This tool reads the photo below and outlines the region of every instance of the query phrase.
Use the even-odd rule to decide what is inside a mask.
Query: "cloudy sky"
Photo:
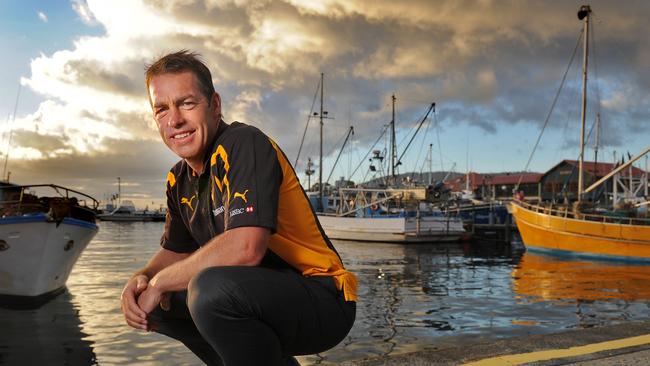
[[[163,202],[165,173],[176,160],[159,140],[147,102],[143,79],[144,65],[167,52],[186,48],[201,53],[213,72],[214,83],[223,98],[225,119],[252,123],[277,140],[290,158],[294,161],[307,123],[308,127],[297,170],[303,173],[307,157],[318,161],[318,120],[309,118],[322,71],[324,75],[325,109],[333,119],[325,120],[324,179],[329,173],[350,124],[356,132],[344,151],[331,180],[350,175],[361,162],[353,180],[369,178],[367,162],[362,160],[372,144],[379,139],[375,149],[384,150],[387,141],[379,136],[391,117],[391,95],[395,93],[398,149],[400,156],[417,124],[433,101],[437,106],[403,157],[402,171],[444,170],[490,172],[523,169],[543,126],[579,38],[582,25],[576,16],[579,1],[464,1],[238,0],[102,0],[0,1],[0,41],[5,57],[0,59],[0,161],[3,172],[6,153],[12,181],[20,183],[51,182],[84,190],[102,199],[117,191],[116,178],[121,177],[124,197],[154,208]],[[613,160],[614,154],[635,153],[648,145],[650,116],[650,48],[647,1],[592,1],[594,31],[590,73],[588,129],[600,111],[602,124],[600,160]],[[578,158],[580,73],[581,54],[579,49],[529,170],[543,172],[562,159]],[[586,158],[594,159],[590,148]]]

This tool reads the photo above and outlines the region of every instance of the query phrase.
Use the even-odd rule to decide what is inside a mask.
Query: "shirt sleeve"
[[[167,196],[167,210],[163,235],[162,235],[160,243],[162,248],[179,253],[188,253],[197,250],[199,246],[192,236],[179,213],[179,209],[175,196],[173,186],[168,179],[166,194]]]
[[[269,228],[273,234],[276,230],[279,192],[283,177],[276,151],[268,137],[258,130],[250,128],[237,134],[231,142],[229,149],[225,149],[229,167],[227,172],[224,171],[225,163],[215,167],[227,176],[227,185],[222,193],[222,201],[226,209],[224,227],[226,231],[238,227],[253,226]],[[213,170],[213,174],[218,173]]]

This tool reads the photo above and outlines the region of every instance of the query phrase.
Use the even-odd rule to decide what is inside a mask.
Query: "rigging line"
[[[417,168],[422,152],[424,145],[426,145],[426,138],[430,129],[431,125],[431,120],[427,120],[427,126],[425,130],[418,154],[416,160],[415,167]],[[422,164],[422,167],[420,171],[422,172],[424,165],[426,162],[426,157]]]
[[[419,127],[417,126],[421,125],[420,118],[421,120],[425,116],[426,112],[421,115],[421,116],[417,118],[410,129],[411,129],[411,131],[417,128],[419,131]],[[410,135],[410,131],[409,133],[407,133],[397,145],[397,147],[400,147],[409,136]],[[417,130],[414,134],[414,137],[416,133],[417,135]]]
[[[307,120],[301,141],[300,145],[294,164],[294,169],[297,169],[297,165],[299,160],[299,158],[303,145],[308,126],[311,119],[315,104],[320,86],[320,78],[313,98],[312,104]]]
[[[599,116],[601,113],[601,98],[599,84],[598,79],[599,81],[598,70],[598,60],[596,46],[596,39],[595,26],[594,26],[596,22],[593,22],[590,28],[591,32],[591,45],[593,63],[594,67],[596,96],[596,116]],[[596,150],[598,147],[599,141],[595,141]],[[602,131],[602,124],[600,127]]]
[[[421,122],[419,122],[418,126],[410,140],[400,156],[397,161],[397,165],[401,164],[401,160],[408,150],[408,149],[422,126],[427,119],[429,115],[432,110],[435,110],[435,103],[432,103],[430,106]]]
[[[555,161],[559,160],[563,150],[567,149],[569,147],[574,146],[570,142],[572,136],[569,132],[570,125],[579,117],[576,113],[580,113],[579,108],[568,108],[567,117],[563,127],[563,130],[561,139],[561,143],[556,150],[554,158]],[[567,95],[566,100],[572,101],[575,100],[575,103],[571,103],[571,105],[579,106],[581,101],[581,91],[578,87],[565,93]],[[568,84],[570,85],[574,84],[579,85],[582,78],[582,71],[579,67],[575,69],[575,74]]]
[[[514,190],[517,191],[521,183],[524,174],[528,169],[533,157],[536,150],[539,144],[545,130],[550,120],[550,116],[551,116],[565,82],[568,73],[573,62],[575,56],[580,45],[580,42],[583,36],[584,29],[582,29],[570,60],[566,70],[561,81],[560,86],[554,97],[550,110],[546,117],[544,124],[531,153],[524,169],[518,180]]]
[[[329,149],[324,155],[324,157],[326,157],[330,155],[336,151],[337,147],[337,146],[341,145],[340,142],[346,138],[346,134],[348,133],[350,126],[348,126],[344,134],[340,136],[336,142],[330,146],[329,145],[325,148]]]
[[[568,188],[568,184],[570,183],[570,179],[577,168],[574,164],[571,169],[571,173],[564,179],[562,188],[559,193],[565,193]],[[589,131],[586,137],[587,142],[588,141],[596,125],[597,125],[597,121],[595,121],[591,126]],[[579,159],[579,155],[578,153],[578,158],[575,160],[578,161]]]
[[[347,180],[351,180],[352,165],[353,157],[355,162],[357,158],[358,160],[359,152],[358,146],[360,141],[353,138],[352,145],[350,148],[350,153],[348,157],[348,161]]]
[[[353,179],[352,178],[359,168],[365,161],[368,156],[376,145],[381,139],[384,135],[388,129],[388,125],[384,125],[384,128],[381,133],[377,140],[375,142],[354,170],[350,176],[351,181]]]
[[[368,174],[370,173],[370,169],[368,169],[364,175],[362,179],[362,182],[366,182],[367,180]]]
[[[336,158],[329,175],[325,183],[329,183],[329,181],[334,171],[344,149],[345,148],[350,136],[354,134],[354,131],[353,126],[350,126],[344,140],[343,144],[339,153]]]

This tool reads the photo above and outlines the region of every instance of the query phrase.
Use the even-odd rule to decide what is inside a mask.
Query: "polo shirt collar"
[[[210,171],[210,162],[211,154],[215,149],[216,142],[218,139],[229,126],[222,118],[218,125],[217,131],[215,135],[208,145],[204,153],[203,161],[204,167],[202,175]],[[188,175],[190,179],[200,176],[188,165]]]

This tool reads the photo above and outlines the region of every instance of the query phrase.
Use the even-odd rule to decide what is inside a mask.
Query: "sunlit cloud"
[[[325,72],[326,108],[335,119],[327,121],[325,132],[326,150],[331,152],[350,122],[355,125],[355,146],[368,147],[390,119],[390,95],[397,94],[399,120],[405,122],[397,132],[403,134],[431,102],[436,101],[442,127],[471,126],[492,137],[518,124],[529,124],[534,130],[541,125],[580,30],[580,23],[575,16],[576,4],[569,2],[542,3],[529,1],[364,1],[330,0],[323,1],[173,0],[72,0],[70,4],[82,22],[102,28],[102,35],[78,37],[69,48],[36,57],[31,62],[31,73],[21,83],[46,99],[36,110],[16,118],[12,126],[0,126],[5,134],[13,128],[11,158],[29,160],[31,164],[80,158],[101,161],[119,158],[132,151],[142,152],[142,144],[164,151],[151,116],[143,80],[145,65],[168,52],[183,49],[197,50],[211,68],[216,89],[222,96],[226,119],[243,121],[259,127],[276,139],[291,158],[295,157],[320,73]],[[647,117],[650,74],[646,66],[650,56],[650,41],[644,36],[650,4],[643,1],[632,1],[622,7],[610,2],[594,2],[599,50],[615,49],[598,53],[603,114],[615,115],[624,126],[639,126],[639,121]],[[163,175],[175,158],[168,152],[162,159],[146,153],[159,171],[154,172],[144,157],[134,156],[122,169],[131,172],[147,165],[140,171]],[[317,144],[305,144],[303,156],[314,156]],[[150,190],[152,196],[162,196],[164,180],[159,188]],[[116,163],[110,176],[121,176],[121,165]],[[306,138],[315,140],[315,132],[310,130]],[[624,139],[611,139],[608,143],[623,143]],[[99,173],[91,168],[87,175]]]

